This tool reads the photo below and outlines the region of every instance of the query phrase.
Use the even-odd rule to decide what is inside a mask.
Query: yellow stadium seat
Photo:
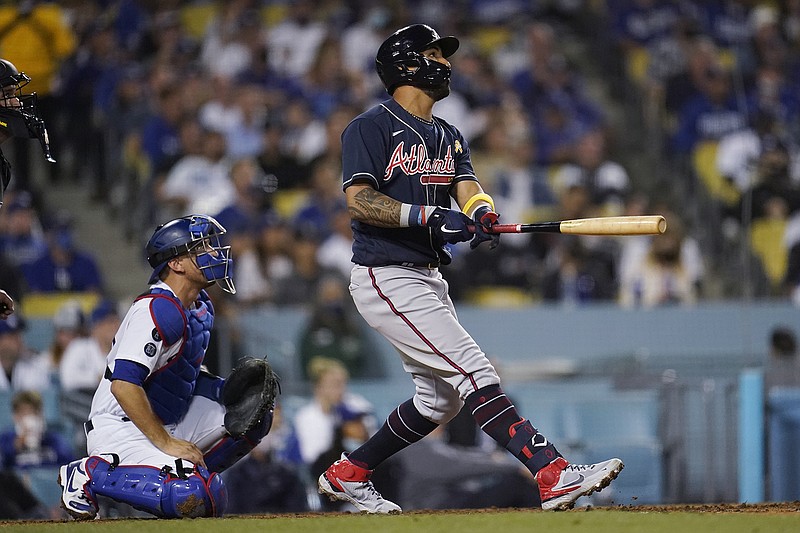
[[[644,81],[649,67],[650,59],[650,55],[646,48],[642,47],[637,47],[629,50],[626,55],[625,59],[626,73],[629,80],[637,84],[642,84]]]
[[[289,189],[287,190],[279,190],[275,192],[272,199],[274,208],[281,218],[285,219],[289,219],[293,218],[300,208],[303,207],[308,200],[310,194],[308,190],[300,189]]]
[[[783,240],[787,223],[787,219],[758,219],[753,222],[750,232],[750,241],[753,252],[759,259],[770,284],[775,288],[780,286],[786,274],[788,262],[788,252]]]
[[[733,206],[739,203],[740,193],[733,183],[723,177],[717,168],[716,161],[718,145],[718,141],[705,141],[699,143],[695,148],[692,154],[692,166],[695,173],[711,197],[729,206]]]
[[[534,303],[534,299],[528,292],[518,288],[513,287],[493,286],[480,286],[472,289],[466,294],[466,301],[474,305],[498,308],[514,308],[530,306]]]
[[[62,292],[60,293],[33,293],[26,295],[22,302],[21,309],[23,317],[30,318],[44,318],[49,319],[53,317],[58,309],[65,303],[70,300],[77,300],[80,304],[83,311],[88,316],[99,301],[100,297],[97,293],[91,292]]]
[[[204,3],[192,3],[181,8],[180,15],[182,25],[189,36],[198,40],[202,39],[205,33],[209,23],[218,13],[218,4],[215,2],[206,2]]]

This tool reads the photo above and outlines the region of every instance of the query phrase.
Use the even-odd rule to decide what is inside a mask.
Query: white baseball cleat
[[[98,512],[98,506],[88,493],[87,485],[90,480],[86,468],[87,457],[60,467],[58,481],[62,488],[61,505],[70,516],[77,520],[87,520],[94,519]]]
[[[535,478],[538,484],[541,498],[541,505],[543,510],[565,510],[573,508],[577,499],[582,496],[587,496],[608,486],[619,474],[625,466],[620,459],[614,458],[602,462],[589,465],[578,465],[568,463],[563,457],[559,457],[536,473]]]
[[[402,509],[397,504],[385,499],[381,495],[374,487],[370,479],[372,471],[358,466],[349,461],[343,452],[341,458],[331,466],[318,478],[318,490],[320,494],[327,495],[331,501],[339,500],[351,503],[360,511],[368,513],[401,513]]]

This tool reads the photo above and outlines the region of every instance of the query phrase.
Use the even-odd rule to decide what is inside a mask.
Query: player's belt
[[[418,267],[432,269],[440,267],[440,262],[436,261],[437,262],[406,262],[398,263],[399,266]]]
[[[85,433],[86,435],[94,429],[94,426],[91,420],[89,420],[83,423]],[[123,417],[120,419],[124,422],[128,422],[131,420],[127,417]]]

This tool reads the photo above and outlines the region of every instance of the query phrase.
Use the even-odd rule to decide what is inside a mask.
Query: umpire
[[[40,117],[35,93],[23,94],[22,88],[30,82],[31,78],[24,73],[19,71],[11,62],[0,58],[0,87],[2,91],[0,98],[0,144],[13,137],[28,138],[35,138],[39,140],[46,159],[50,162],[55,162],[51,155],[48,136],[44,122]],[[10,165],[0,149],[0,207],[2,206],[4,193],[10,183],[12,174]],[[15,311],[14,302],[7,292],[0,288],[0,319],[6,319]]]

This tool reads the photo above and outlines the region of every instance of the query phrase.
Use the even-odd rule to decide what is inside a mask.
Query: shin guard
[[[175,468],[167,466],[160,469],[145,465],[118,465],[115,461],[110,463],[101,457],[93,456],[87,461],[87,470],[91,479],[90,488],[93,494],[103,495],[159,517],[169,518],[214,517],[222,516],[227,505],[227,493],[222,480],[216,473],[209,473],[204,467],[184,468],[180,460],[176,461]]]

